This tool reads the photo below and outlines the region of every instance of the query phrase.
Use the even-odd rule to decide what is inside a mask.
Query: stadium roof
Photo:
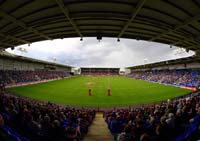
[[[116,37],[116,40],[122,38],[127,38],[159,42],[186,48],[191,50],[198,51],[200,46],[200,0],[0,0],[0,48],[4,49],[6,48],[28,43],[45,40],[50,40],[59,38],[78,37],[82,38],[87,37],[98,37],[99,40],[103,37]]]
[[[200,62],[200,58],[197,56],[193,56],[191,57],[183,58],[171,60],[164,61],[153,63],[141,65],[136,66],[126,67],[128,69],[141,69],[150,68],[162,66],[171,65],[175,65],[183,63],[185,64],[189,63],[193,63]]]
[[[22,61],[36,63],[47,65],[49,65],[68,68],[73,68],[73,66],[65,65],[51,62],[45,61],[40,60],[26,57],[16,55],[12,54],[9,53],[5,51],[1,51],[0,54],[0,58],[5,58],[9,59]]]

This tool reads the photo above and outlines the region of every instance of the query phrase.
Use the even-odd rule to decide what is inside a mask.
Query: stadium
[[[14,1],[8,0],[0,0],[0,124],[0,141],[116,141],[200,141],[200,48],[200,1],[196,0],[84,0],[18,0]],[[169,46],[168,51],[177,48],[187,53],[193,52],[191,56],[166,60],[160,52],[161,45],[156,46],[153,51],[160,60],[156,62],[149,62],[145,58],[143,63],[135,65],[126,65],[122,68],[111,65],[118,64],[119,56],[115,56],[109,63],[105,58],[114,48],[110,47],[109,50],[102,47],[103,52],[94,53],[90,51],[83,51],[88,48],[86,44],[90,44],[95,49],[95,44],[106,46],[103,42],[104,38],[111,38],[116,41],[110,43],[109,46],[115,46],[122,42],[135,46],[131,41],[144,41],[150,44],[160,43]],[[61,50],[63,56],[70,58],[81,56],[75,48],[76,43],[80,43],[80,52],[86,52],[85,56],[94,56],[92,58],[105,59],[101,62],[90,59],[89,66],[81,65],[77,67],[76,63],[80,64],[84,57],[75,62],[59,63],[49,52],[52,48],[47,46],[45,50],[54,61],[28,57],[22,54],[28,51],[20,46],[26,45],[29,49],[40,42],[76,38],[71,50],[67,48],[71,56],[63,51],[60,44],[54,45],[56,50]],[[123,60],[131,62],[142,60],[134,60],[127,50]],[[140,50],[148,55],[152,49],[146,49]],[[98,42],[89,43],[88,37],[93,38]],[[19,50],[22,55],[10,53]],[[140,52],[135,52],[135,56],[139,56]],[[119,45],[115,50],[121,51]],[[36,52],[39,57],[44,55]],[[91,67],[91,61],[95,66]],[[104,66],[99,66],[104,63]]]

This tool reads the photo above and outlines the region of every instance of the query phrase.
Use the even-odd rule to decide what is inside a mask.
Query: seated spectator
[[[156,82],[166,84],[181,86],[191,87],[196,88],[199,86],[200,86],[200,70],[182,69],[178,70],[159,70],[141,71],[133,72],[127,76],[132,77],[136,78],[134,79],[139,79]]]
[[[20,70],[0,70],[0,83],[1,81],[0,88],[0,93],[4,87],[2,86],[11,86],[17,84],[28,84],[32,82],[42,81],[45,80],[49,80],[61,78],[68,77],[71,75],[68,73],[57,71],[39,70],[32,71]]]
[[[133,141],[144,140],[150,140],[146,136],[151,136],[151,141],[170,141],[174,140],[181,141],[188,138],[192,136],[197,139],[199,131],[200,115],[200,97],[196,91],[195,93],[178,98],[163,102],[159,104],[154,105],[154,104],[146,106],[142,106],[138,108],[131,108],[130,110],[126,109],[122,109],[111,111],[104,112],[105,121],[106,121],[111,132],[116,131],[120,131],[118,127],[124,127],[125,130],[127,126],[131,131],[127,130],[119,133],[118,140],[124,140],[129,137],[129,133],[133,136]],[[120,126],[116,126],[117,121],[116,118],[117,116],[120,124]]]
[[[166,118],[166,123],[167,123],[169,128],[171,129],[169,130],[173,130],[175,127],[174,118],[174,114],[173,113],[169,113],[168,116],[167,120]]]
[[[120,133],[118,137],[118,141],[134,141],[135,139],[135,138],[131,131],[131,128],[132,127],[128,126],[124,128],[124,132]]]
[[[19,134],[32,140],[46,140],[51,141],[55,140],[60,141],[78,139],[76,138],[82,139],[87,132],[88,128],[95,116],[95,112],[90,110],[76,110],[70,107],[66,107],[47,102],[42,102],[35,100],[27,99],[29,98],[19,97],[8,93],[0,96],[0,112],[2,112],[6,118],[6,122],[11,126],[13,130],[18,132]]]
[[[151,141],[151,140],[150,136],[145,133],[141,135],[140,140],[141,141]]]
[[[65,129],[66,139],[69,141],[75,141],[75,140],[77,137],[77,131],[75,127],[74,127],[72,122],[70,122],[68,127]]]

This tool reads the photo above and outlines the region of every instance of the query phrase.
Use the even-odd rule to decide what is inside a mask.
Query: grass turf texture
[[[12,88],[9,89],[9,90],[18,94],[35,99],[46,101],[49,101],[61,104],[67,105],[97,107],[125,106],[141,104],[151,103],[160,101],[165,100],[179,96],[184,95],[191,91],[175,87],[143,81],[144,80],[136,80],[131,78],[116,76],[79,76],[81,77],[76,77],[59,80],[43,83]],[[110,82],[111,96],[107,96],[107,89]],[[90,87],[92,90],[92,96],[88,96],[88,90]]]

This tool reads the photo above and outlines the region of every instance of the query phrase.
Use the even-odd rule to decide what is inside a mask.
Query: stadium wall
[[[200,62],[193,62],[195,63],[186,64],[186,68],[191,68],[191,69],[195,68],[199,68],[200,70]]]
[[[33,71],[37,69],[44,69],[44,65],[39,64],[35,63],[28,63],[24,61],[11,60],[7,59],[0,59],[0,69],[3,70],[31,70]]]

